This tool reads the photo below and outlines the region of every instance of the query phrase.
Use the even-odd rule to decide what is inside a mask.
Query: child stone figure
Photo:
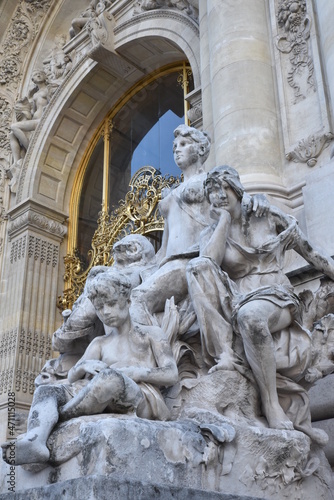
[[[126,276],[118,272],[109,272],[97,275],[89,284],[87,293],[96,310],[98,316],[105,326],[106,335],[95,338],[87,348],[83,356],[69,372],[67,383],[59,384],[41,385],[36,389],[29,415],[27,433],[18,438],[15,449],[15,465],[47,462],[51,454],[46,444],[51,432],[59,419],[64,420],[83,415],[99,414],[106,410],[111,413],[134,413],[143,418],[166,420],[170,416],[158,387],[174,385],[178,379],[178,371],[168,342],[160,328],[154,326],[134,327],[129,314],[131,284]],[[12,457],[7,456],[10,444],[6,443],[2,444],[4,460],[13,464]]]

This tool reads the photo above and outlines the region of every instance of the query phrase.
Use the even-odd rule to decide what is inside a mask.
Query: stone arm
[[[211,207],[210,212],[211,217],[217,221],[216,224],[202,231],[200,239],[200,256],[208,257],[215,261],[220,266],[223,260],[225,254],[227,237],[228,236],[231,223],[231,217],[228,211],[221,208]]]
[[[288,248],[292,248],[308,262],[313,265],[316,269],[324,274],[334,281],[334,260],[323,252],[312,245],[293,218],[285,214],[279,209],[271,205],[270,209],[270,213],[275,222],[278,233],[280,233],[292,227],[293,229],[291,241]]]
[[[323,273],[327,276],[334,281],[334,261],[331,257],[326,255],[320,250],[316,248],[308,241],[306,237],[301,230],[297,227],[297,236],[295,245],[294,249],[308,262],[314,266],[317,270]]]
[[[168,223],[165,219],[161,246],[156,255],[156,261],[158,265],[159,265],[166,256],[167,247],[169,235],[168,227]]]
[[[222,208],[210,206],[210,217],[215,220],[216,224],[202,231],[200,239],[200,256],[208,257],[215,261],[220,266],[223,260],[225,253],[227,237],[229,233],[231,222],[231,217],[228,211]],[[242,200],[242,204],[249,217],[252,214],[259,218],[268,216],[270,205],[266,197],[261,194],[249,195],[245,192]]]
[[[93,376],[109,366],[101,360],[101,339],[97,338],[90,343],[81,359],[71,368],[68,374],[68,379],[70,383],[72,383],[85,377],[86,374],[93,375]]]
[[[178,371],[175,359],[174,358],[170,344],[159,327],[145,327],[149,329],[149,335],[151,348],[158,367],[127,366],[123,368],[118,368],[116,369],[126,375],[137,383],[142,382],[150,383],[156,386],[171,386],[178,382]]]

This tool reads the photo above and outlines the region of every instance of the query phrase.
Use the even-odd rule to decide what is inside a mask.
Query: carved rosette
[[[334,140],[334,136],[332,133],[328,133],[319,136],[313,135],[310,136],[306,139],[301,140],[296,148],[292,151],[286,154],[286,159],[293,162],[298,163],[306,163],[309,167],[313,167],[317,162],[317,157],[320,155],[324,148],[328,147],[329,143]]]
[[[130,189],[126,195],[124,200],[120,202],[119,207],[110,215],[105,212],[99,212],[98,227],[92,239],[92,248],[89,253],[90,261],[88,268],[83,270],[80,258],[75,250],[73,254],[69,254],[64,258],[65,266],[65,280],[66,286],[63,296],[58,298],[58,307],[62,310],[70,308],[82,292],[88,273],[93,266],[100,265],[111,265],[113,262],[111,254],[114,243],[130,233],[147,235],[155,231],[163,230],[164,222],[158,211],[158,204],[161,199],[161,193],[164,188],[170,188],[179,184],[179,179],[169,176],[162,176],[152,167],[143,167],[137,171],[130,181]]]
[[[307,13],[306,0],[278,0],[277,20],[279,28],[282,34],[278,36],[276,43],[277,49],[284,54],[289,54],[290,68],[287,79],[294,92],[294,104],[305,98],[309,90],[316,91],[314,76],[314,66],[309,46],[309,42],[311,25],[311,20]],[[301,83],[304,79],[305,83]]]

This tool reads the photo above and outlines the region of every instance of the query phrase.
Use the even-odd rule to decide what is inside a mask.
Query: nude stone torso
[[[156,363],[152,352],[148,335],[138,333],[132,331],[127,337],[113,332],[103,337],[99,337],[94,341],[99,344],[101,360],[109,366],[114,368],[128,366],[148,366],[155,367]]]
[[[209,210],[209,205],[204,197],[203,184],[206,174],[202,173],[194,176],[190,179],[169,192],[167,196],[163,198],[159,205],[159,209],[165,220],[168,227],[168,240],[166,250],[166,257],[185,253],[198,244],[201,231],[210,223]]]

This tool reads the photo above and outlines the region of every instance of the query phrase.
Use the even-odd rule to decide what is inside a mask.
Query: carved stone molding
[[[52,265],[52,267],[56,267],[58,263],[59,259],[59,249],[58,245],[48,242],[40,238],[30,235],[29,234],[28,245],[28,257],[33,259],[37,261],[38,259],[41,263],[45,262],[47,266]],[[14,246],[16,241],[11,245]]]
[[[72,69],[66,76],[62,81],[62,82],[53,93],[49,103],[44,109],[43,114],[34,133],[31,137],[29,143],[29,147],[22,163],[21,171],[17,190],[16,199],[17,203],[21,203],[24,183],[27,170],[27,166],[29,163],[31,156],[33,150],[40,133],[45,124],[49,119],[50,115],[54,112],[53,104],[57,102],[61,94],[63,87],[67,85],[72,77],[72,73],[74,72],[74,69],[79,72],[79,66],[84,68],[90,60],[89,56],[85,55]]]
[[[193,6],[193,2],[190,3],[188,0],[138,0],[134,2],[134,8],[133,15],[136,15],[146,11],[150,11],[160,9],[175,9],[180,11],[196,21],[198,24],[198,9]]]
[[[148,12],[144,12],[134,17],[115,27],[114,31],[115,35],[119,34],[122,31],[131,27],[135,25],[142,21],[149,20],[153,21],[158,18],[159,19],[163,18],[175,20],[180,21],[188,27],[192,29],[197,37],[199,29],[197,24],[190,17],[186,16],[179,11],[170,9],[162,9]]]
[[[288,84],[292,87],[294,94],[294,104],[306,98],[309,91],[316,91],[316,86],[314,76],[314,66],[309,44],[311,24],[311,19],[307,12],[306,0],[278,0],[277,15],[277,19],[279,30],[282,34],[277,37],[276,44],[278,50],[285,54],[289,54],[290,69],[287,76]]]
[[[14,358],[12,362],[13,367],[4,369],[0,371],[0,394],[5,393],[12,389],[13,377],[15,371],[15,391],[26,393],[33,394],[35,387],[33,382],[40,371],[46,360],[50,358],[52,350],[51,345],[51,337],[45,333],[34,331],[25,331],[23,328],[18,336],[18,329],[13,329],[3,333],[0,339],[0,358],[2,366],[6,366],[5,361],[14,356],[17,348],[18,357],[16,369],[14,370]]]
[[[25,257],[26,247],[26,236],[23,236],[12,243],[11,247],[10,256],[10,263],[12,264],[17,262]]]
[[[36,204],[31,203],[21,207],[19,207],[10,213],[9,219],[8,233],[10,240],[12,239],[21,232],[29,228],[33,228],[39,232],[46,233],[60,241],[62,240],[67,233],[67,227],[63,224],[65,217],[62,217],[58,214],[52,219],[52,213],[46,215],[42,213],[42,209]]]
[[[320,155],[324,148],[328,147],[329,143],[334,140],[334,135],[330,132],[325,134],[316,136],[317,135],[311,135],[306,139],[301,140],[298,144],[296,148],[292,151],[286,154],[286,159],[293,162],[298,163],[306,163],[309,167],[313,167],[317,162],[317,157]]]
[[[7,393],[12,387],[13,379],[13,370],[12,368],[8,368],[3,370],[0,372],[0,395],[3,394]]]
[[[0,359],[4,359],[10,356],[15,353],[16,346],[17,340],[17,329],[12,329],[14,330],[7,331],[1,336],[0,341]]]

